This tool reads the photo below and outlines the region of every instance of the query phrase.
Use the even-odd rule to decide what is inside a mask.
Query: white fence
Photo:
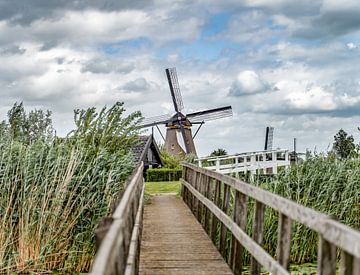
[[[219,172],[223,174],[227,174],[243,172],[245,173],[248,171],[252,174],[277,174],[279,167],[290,167],[289,150],[272,150],[270,151],[262,151],[241,153],[233,155],[224,156],[218,157],[209,157],[201,158],[197,159],[198,165],[199,166],[210,170]]]

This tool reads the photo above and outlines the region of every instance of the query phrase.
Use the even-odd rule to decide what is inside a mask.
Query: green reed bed
[[[65,139],[54,138],[51,142],[39,139],[28,144],[7,136],[0,137],[0,273],[30,273],[48,273],[56,270],[61,273],[88,272],[95,253],[94,230],[99,220],[109,213],[112,203],[120,196],[124,186],[124,182],[134,169],[133,157],[128,147],[135,142],[136,132],[133,127],[138,114],[126,121],[121,117],[123,110],[121,103],[108,110],[104,109],[98,114],[94,109],[79,111],[75,121],[78,128]]]
[[[251,183],[287,198],[305,206],[327,214],[336,220],[358,230],[360,229],[360,159],[339,160],[320,156],[316,156],[306,160],[301,164],[294,166],[279,174],[271,179],[258,181]],[[318,241],[317,234],[303,225],[295,222],[293,226],[291,258],[291,262],[296,264],[308,263],[317,261],[317,251]],[[265,222],[264,241],[263,246],[271,255],[275,256],[277,240],[278,213],[267,207],[265,214]],[[247,233],[251,236],[253,210],[254,202],[250,199],[248,205],[248,216]],[[234,191],[232,189],[232,196],[230,202],[230,215],[232,215],[232,210]],[[230,234],[228,234],[228,242],[227,251],[230,252]],[[245,257],[246,262],[249,262],[249,256],[247,253]]]

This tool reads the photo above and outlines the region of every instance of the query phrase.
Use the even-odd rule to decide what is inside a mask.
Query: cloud
[[[265,92],[268,88],[268,86],[266,82],[262,80],[258,74],[256,72],[252,71],[243,71],[238,74],[238,75],[236,79],[233,83],[229,91],[229,95],[234,96],[252,95],[254,94],[261,93]]]
[[[116,73],[127,74],[134,70],[134,65],[130,63],[119,62],[119,60],[115,60],[104,57],[97,57],[97,58],[90,60],[86,61],[84,65],[82,66],[81,71],[82,72],[90,72],[96,74],[103,74]]]
[[[150,85],[145,79],[141,77],[142,78],[138,78],[132,81],[130,81],[121,86],[121,89],[123,89],[130,92],[143,92],[149,89]]]

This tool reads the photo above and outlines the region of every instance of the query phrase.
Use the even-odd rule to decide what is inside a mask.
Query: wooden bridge
[[[183,167],[181,198],[174,196],[155,197],[152,203],[144,206],[143,165],[139,166],[125,190],[122,199],[112,217],[112,223],[99,248],[92,269],[93,274],[241,274],[243,269],[243,254],[246,249],[251,255],[250,274],[260,274],[261,266],[272,274],[289,274],[289,265],[292,229],[293,222],[298,222],[318,233],[318,274],[336,274],[337,252],[340,256],[340,275],[360,275],[360,232],[333,220],[325,215],[232,177],[189,164],[184,162]],[[276,257],[271,256],[262,246],[264,231],[264,214],[267,207],[279,212]],[[247,213],[250,205],[254,205],[254,211],[251,237],[246,233]],[[230,207],[230,199],[234,195],[233,207]],[[250,204],[249,199],[255,202]]]

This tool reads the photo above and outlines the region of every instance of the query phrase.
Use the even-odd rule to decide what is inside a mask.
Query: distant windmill
[[[272,150],[273,144],[273,136],[274,128],[272,127],[266,127],[265,144],[264,149],[265,151],[269,151]]]
[[[160,124],[164,124],[167,128],[165,143],[165,149],[170,153],[174,155],[178,155],[182,153],[190,154],[191,153],[196,155],[195,145],[193,140],[203,124],[208,121],[222,118],[232,116],[232,110],[231,106],[224,107],[186,114],[181,113],[184,108],[175,67],[170,69],[166,69],[166,73],[169,85],[173,103],[175,111],[175,115],[166,115],[149,118],[144,120],[142,127],[158,126]],[[197,123],[199,126],[194,136],[192,135],[191,126]]]

